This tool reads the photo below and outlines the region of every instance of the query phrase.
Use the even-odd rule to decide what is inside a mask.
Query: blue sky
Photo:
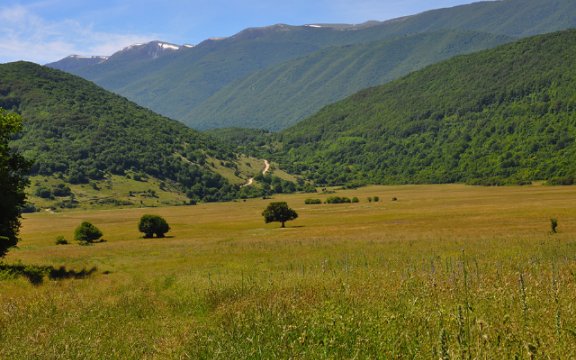
[[[233,1],[215,0],[9,0],[2,0],[0,4],[0,63],[21,60],[33,61],[42,64],[58,60],[71,54],[86,55],[108,55],[129,45],[154,40],[161,40],[178,44],[196,44],[207,38],[230,36],[248,27],[256,27],[282,23],[297,25],[316,23],[359,23],[371,20],[384,20],[417,13],[436,8],[449,7],[473,2],[473,0],[257,0],[239,0]]]

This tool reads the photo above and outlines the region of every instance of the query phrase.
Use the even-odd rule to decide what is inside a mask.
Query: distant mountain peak
[[[153,49],[156,48],[160,48],[164,50],[178,50],[182,47],[181,46],[174,44],[166,42],[156,40],[146,43],[138,43],[128,46],[121,50],[122,51],[127,51],[132,50],[137,48],[146,47]]]

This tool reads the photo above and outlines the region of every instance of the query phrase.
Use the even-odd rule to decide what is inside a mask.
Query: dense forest
[[[438,183],[461,182],[488,184],[517,183],[556,178],[555,182],[570,182],[576,172],[576,60],[576,30],[571,30],[527,39],[495,49],[458,57],[411,74],[395,82],[365,90],[336,104],[328,106],[312,117],[281,133],[279,139],[283,146],[275,153],[278,161],[293,172],[302,174],[320,184],[373,183]]]

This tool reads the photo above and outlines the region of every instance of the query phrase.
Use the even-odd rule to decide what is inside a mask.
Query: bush
[[[163,238],[170,229],[168,224],[165,219],[159,216],[155,215],[143,215],[140,220],[138,227],[139,231],[145,233],[144,238],[152,238],[155,233],[158,238]]]
[[[60,235],[56,237],[55,242],[56,245],[66,245],[70,243],[65,239],[65,237],[63,235]]]
[[[39,186],[41,187],[36,188],[35,192],[33,193],[37,196],[41,198],[48,199],[53,199],[54,197],[51,190],[48,188],[43,186]]]
[[[82,243],[91,243],[101,238],[103,234],[98,228],[89,222],[81,222],[81,225],[75,229],[74,239]]]
[[[574,185],[576,182],[576,178],[571,176],[567,177],[561,177],[549,179],[547,182],[547,185],[557,185],[555,186],[564,185]]]
[[[332,196],[333,197],[329,197],[326,201],[327,204],[336,204],[347,203],[351,203],[351,201],[350,199],[346,197]]]
[[[21,209],[22,213],[32,213],[37,212],[40,210],[32,203],[27,202],[27,203],[24,204]]]
[[[352,203],[359,203],[359,201],[358,197],[353,197],[352,199]]]
[[[54,186],[53,186],[52,190],[52,194],[57,197],[61,197],[70,196],[72,193],[71,188],[64,184],[65,183],[61,183]]]
[[[306,199],[305,202],[305,204],[310,205],[318,204],[322,204],[322,201],[319,199]]]
[[[379,200],[380,200],[378,196],[374,196],[373,199],[374,202],[379,202]]]

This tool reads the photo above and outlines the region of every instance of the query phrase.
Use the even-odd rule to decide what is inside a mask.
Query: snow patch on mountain
[[[164,49],[171,50],[179,50],[180,48],[179,46],[171,44],[165,43],[158,43],[158,47],[159,46]]]

